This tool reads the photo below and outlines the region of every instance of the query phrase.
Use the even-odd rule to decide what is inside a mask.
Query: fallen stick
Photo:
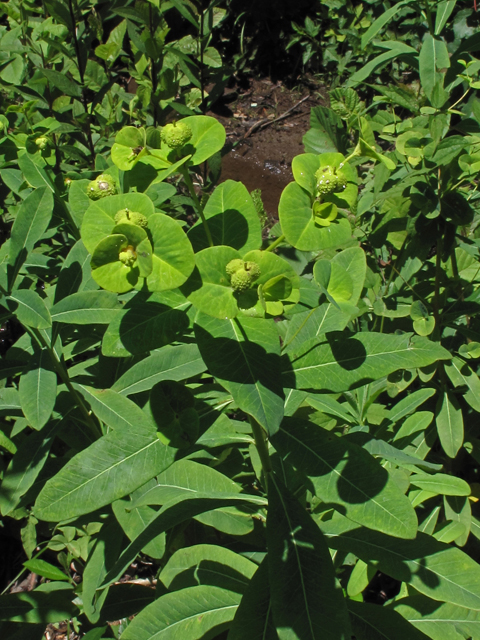
[[[293,111],[304,102],[312,96],[307,95],[281,115],[276,118],[272,120],[267,118],[261,120],[257,122],[238,140],[234,146],[238,145],[241,142],[249,137],[255,130],[259,129],[261,130],[269,126],[286,118]]]

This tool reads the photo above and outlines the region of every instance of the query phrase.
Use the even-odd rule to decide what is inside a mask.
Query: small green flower
[[[134,247],[132,245],[128,245],[126,248],[119,253],[119,259],[124,265],[128,267],[132,267],[135,263],[137,259],[137,254]]]
[[[42,150],[46,149],[49,143],[49,139],[44,136],[42,136],[35,139],[35,143],[38,148],[38,149]]]
[[[192,131],[190,126],[182,121],[178,121],[180,122],[167,124],[162,128],[161,135],[161,139],[166,145],[172,149],[182,148],[192,137]]]
[[[90,182],[87,188],[87,193],[90,199],[94,200],[98,200],[107,196],[114,195],[118,192],[116,186],[114,179],[110,175],[106,174],[101,174],[94,180]]]
[[[126,208],[125,209],[118,211],[115,217],[115,224],[132,224],[144,228],[148,227],[148,220],[145,215],[137,212],[133,212]]]
[[[226,269],[227,274],[230,275],[231,280],[230,280],[232,288],[238,293],[241,293],[249,289],[251,285],[260,275],[260,269],[257,263],[250,261],[245,262],[240,259],[234,259],[227,264]]]
[[[343,191],[346,187],[346,180],[342,173],[337,170],[337,168],[329,166],[320,167],[315,174],[317,180],[316,187],[318,197],[332,193]],[[340,170],[343,165],[341,164],[339,168]]]

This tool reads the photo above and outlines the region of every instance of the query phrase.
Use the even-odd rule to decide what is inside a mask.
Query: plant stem
[[[180,170],[183,176],[186,185],[194,203],[195,208],[198,214],[202,221],[207,238],[210,247],[213,247],[214,245],[213,239],[206,219],[199,199],[198,198],[192,181],[187,168],[183,167]]]
[[[434,295],[434,307],[433,311],[435,320],[435,325],[437,330],[439,330],[439,308],[440,304],[439,297],[440,287],[441,265],[441,257],[443,249],[443,231],[440,227],[440,224],[438,224],[438,234],[436,248],[436,261],[435,272]]]
[[[102,433],[90,414],[82,398],[73,386],[69,377],[68,372],[64,365],[58,357],[53,348],[43,337],[39,330],[30,328],[29,330],[34,336],[39,344],[48,351],[55,370],[71,394],[74,399],[75,403],[78,407],[83,415],[86,423],[95,437],[97,439],[101,437]]]
[[[271,474],[272,468],[268,450],[268,443],[266,435],[263,429],[257,421],[251,416],[249,416],[249,420],[255,441],[255,443],[260,459],[265,478],[265,484],[267,485],[268,474]]]
[[[283,234],[282,234],[271,244],[265,249],[266,252],[271,251],[272,251],[278,247],[285,239],[285,235]]]

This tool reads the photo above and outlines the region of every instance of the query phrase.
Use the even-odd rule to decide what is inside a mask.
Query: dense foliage
[[[9,640],[40,639],[47,623],[65,620],[87,640],[120,639],[341,640],[480,638],[480,498],[478,416],[480,412],[480,196],[477,189],[480,166],[480,33],[469,31],[474,10],[455,0],[358,4],[336,0],[319,2],[318,20],[309,17],[288,50],[304,45],[303,65],[314,59],[312,45],[330,37],[330,58],[340,63],[348,81],[330,91],[330,107],[314,107],[303,153],[292,160],[293,179],[280,196],[279,221],[266,235],[258,192],[252,196],[241,182],[220,181],[225,128],[204,112],[222,91],[232,71],[219,54],[234,2],[46,0],[42,3],[10,0],[0,6],[8,17],[0,30],[0,76],[3,106],[0,122],[0,165],[3,243],[0,249],[0,321],[17,338],[0,360],[0,520],[3,532],[18,534],[23,548],[22,568],[0,596],[0,634]],[[365,600],[379,574],[391,578],[396,587],[381,607]],[[10,586],[28,570],[42,578],[34,590],[10,593]],[[248,63],[247,48],[228,62],[240,71]],[[137,81],[136,94],[126,92],[128,77]],[[391,36],[400,16],[404,36]]]

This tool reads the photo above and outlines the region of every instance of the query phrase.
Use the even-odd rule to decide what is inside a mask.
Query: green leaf
[[[97,536],[93,546],[89,552],[82,579],[82,601],[85,613],[90,622],[94,624],[99,621],[101,612],[102,606],[108,594],[108,590],[97,593],[97,588],[102,582],[108,571],[114,564],[121,550],[123,539],[122,531],[117,521],[110,515]]]
[[[39,433],[32,433],[23,440],[20,445],[13,458],[10,462],[4,474],[1,486],[0,497],[0,511],[5,516],[18,506],[21,499],[35,482],[46,462],[55,436],[59,426],[52,422]]]
[[[186,148],[194,147],[194,152],[189,162],[191,165],[196,166],[200,164],[222,149],[225,143],[226,137],[225,129],[221,123],[211,116],[193,116],[182,119],[182,122],[190,126],[192,132],[192,136]]]
[[[19,209],[12,227],[9,248],[9,255],[8,262],[11,268],[9,271],[9,280],[10,286],[12,286],[21,267],[37,242],[41,239],[47,228],[51,218],[54,203],[52,192],[45,187],[42,187],[33,191],[22,203]]]
[[[355,308],[348,304],[340,302],[335,305],[330,302],[327,302],[306,312],[294,314],[287,325],[287,332],[283,344],[283,351],[288,352],[300,348],[303,343],[332,331],[341,331],[346,327],[352,316],[352,312]]]
[[[105,291],[85,291],[75,293],[65,298],[56,304],[49,310],[53,321],[71,324],[89,325],[94,324],[109,324],[121,313],[122,309],[115,294]]]
[[[156,430],[154,423],[148,417],[140,408],[139,406],[124,396],[119,394],[113,389],[108,389],[98,390],[84,385],[74,384],[75,389],[81,393],[90,405],[96,416],[112,429],[129,433],[132,431],[137,431],[146,434],[155,434]]]
[[[35,160],[28,154],[24,154],[18,158],[18,164],[28,184],[36,189],[46,187],[54,194],[55,190],[51,177],[46,173],[44,161],[37,158]]]
[[[269,502],[266,534],[267,538],[269,577],[273,618],[280,640],[350,639],[351,635],[348,614],[342,592],[335,584],[335,573],[329,551],[323,535],[305,510],[273,474],[268,477],[269,493]]]
[[[434,34],[439,35],[442,31],[448,19],[452,13],[454,9],[456,4],[456,0],[443,0],[438,3],[435,20],[435,25]]]
[[[251,416],[271,434],[277,431],[283,416],[284,398],[280,375],[280,345],[274,321],[255,318],[246,318],[230,320],[220,320],[199,313],[196,320],[195,333],[200,351],[210,373],[231,393],[239,407]]]
[[[82,95],[82,90],[80,85],[70,79],[63,73],[52,70],[46,69],[42,67],[40,70],[50,83],[52,84],[64,94],[76,98],[80,99]]]
[[[101,589],[106,587],[120,578],[126,569],[136,557],[143,547],[161,533],[189,519],[206,512],[231,506],[245,506],[250,507],[251,505],[264,506],[266,501],[262,498],[247,494],[235,493],[237,494],[217,493],[211,491],[207,494],[197,493],[192,497],[184,494],[180,495],[166,503],[153,519],[146,526],[142,532],[123,552],[115,566],[106,577]]]
[[[436,423],[438,433],[442,447],[446,454],[451,458],[455,458],[463,443],[464,435],[464,429],[462,412],[456,397],[451,393],[446,391],[439,398],[436,409]]]
[[[381,378],[397,370],[426,366],[440,360],[451,359],[450,353],[439,345],[424,338],[409,334],[397,335],[388,335],[371,332],[350,334],[332,332],[323,340],[310,341],[297,350],[288,354],[289,362],[284,355],[284,386],[289,388],[312,389],[334,392],[341,392]]]
[[[439,473],[434,475],[422,474],[414,474],[410,476],[410,483],[420,488],[436,494],[451,496],[468,496],[471,492],[470,487],[467,482],[457,477]]]
[[[361,49],[365,49],[366,47],[403,6],[412,1],[413,0],[404,0],[403,2],[399,2],[382,13],[382,15],[373,22],[366,32],[362,35],[361,42]]]
[[[159,578],[170,591],[176,591],[197,585],[210,585],[238,593],[243,593],[248,588],[249,582],[257,569],[257,565],[249,560],[229,549],[211,544],[201,544],[177,550],[161,571]]]
[[[433,537],[419,532],[415,540],[404,540],[393,538],[379,532],[358,528],[340,514],[335,514],[335,518],[329,521],[316,521],[326,536],[330,548],[342,550],[354,554],[365,562],[374,562],[378,569],[393,578],[410,584],[418,591],[436,600],[448,602],[480,611],[480,566],[466,554],[460,550],[437,541]]]
[[[150,294],[138,293],[126,304],[122,312],[118,314],[108,327],[103,337],[102,352],[105,356],[121,357],[141,354],[161,347],[181,338],[189,326],[189,320],[187,312],[192,306],[179,291],[173,290],[167,292]]]
[[[401,538],[414,538],[417,528],[417,518],[409,500],[401,491],[385,469],[369,453],[346,438],[338,437],[312,423],[294,418],[285,418],[278,432],[272,439],[275,448],[284,459],[309,478],[316,494],[323,502],[331,504],[350,519],[367,527]]]
[[[278,640],[278,636],[273,622],[270,595],[270,590],[267,558],[265,558],[260,565],[251,580],[242,599],[237,611],[229,632],[228,640]]]
[[[241,598],[238,594],[214,586],[200,585],[187,588],[179,592],[169,593],[161,597],[151,604],[138,614],[122,634],[122,640],[175,640],[180,637],[190,640],[199,640],[203,638],[216,636],[226,629],[234,616]]]
[[[51,580],[68,581],[69,577],[61,570],[57,567],[41,559],[34,559],[23,563],[23,566],[28,570],[39,575]]]
[[[231,494],[241,492],[241,486],[214,469],[202,464],[187,460],[179,460],[157,477],[157,484],[148,490],[135,502],[134,506],[166,504],[170,500],[188,496],[193,497],[195,493],[204,495],[213,490],[218,496],[222,493]],[[234,506],[198,515],[194,518],[204,524],[231,535],[246,535],[253,530],[252,510],[245,509],[241,511]]]
[[[304,136],[302,140],[305,148],[305,152],[316,154],[332,152],[339,152],[344,153],[346,150],[346,135],[344,126],[340,117],[329,108],[321,106],[318,106],[311,109],[310,116],[310,128]]]
[[[348,608],[352,624],[352,630],[357,640],[404,640],[407,638],[410,640],[428,640],[428,636],[411,625],[399,614],[391,608],[361,602],[357,602],[353,600],[348,600]]]
[[[50,314],[43,300],[35,291],[28,289],[19,289],[14,291],[6,300],[7,305],[10,311],[15,314],[20,322],[25,325],[37,329],[46,329],[52,326],[52,322]]]
[[[304,251],[312,251],[338,248],[350,241],[351,237],[351,229],[348,220],[344,219],[336,220],[326,227],[316,225],[312,210],[312,200],[310,194],[294,181],[283,190],[279,204],[279,216],[282,229],[288,242],[298,249]]]
[[[164,291],[177,288],[185,282],[192,272],[195,266],[195,259],[193,249],[191,244],[181,227],[175,220],[164,214],[156,213],[149,218],[149,229],[153,243],[152,272],[146,279],[147,286],[150,291]]]
[[[417,56],[417,50],[401,42],[392,42],[382,42],[382,46],[385,46],[394,44],[396,46],[377,56],[352,75],[347,82],[347,86],[355,86],[364,81],[379,67],[387,62],[403,55],[410,55]]]
[[[142,391],[149,390],[157,383],[163,380],[173,380],[178,381],[193,377],[205,371],[206,367],[196,344],[185,344],[176,346],[165,346],[132,367],[112,385],[112,390],[125,396]]]
[[[398,600],[389,606],[399,613],[415,627],[436,640],[455,640],[466,637],[478,638],[480,634],[480,613],[471,609],[448,603],[439,602],[421,595],[416,595]]]
[[[57,522],[92,512],[130,493],[158,474],[173,462],[175,450],[162,444],[156,434],[148,434],[134,425],[129,431],[123,430],[111,432],[71,459],[56,476],[46,482],[35,503],[34,512],[38,519]]]
[[[446,44],[443,40],[430,34],[426,34],[419,55],[419,71],[422,87],[431,102],[435,86],[439,83],[443,85],[443,81],[446,72],[450,64],[450,60]]]
[[[115,142],[112,147],[111,154],[112,160],[117,167],[122,171],[128,171],[132,169],[141,158],[145,156],[147,152],[146,148],[146,142],[145,129],[131,126],[125,126],[117,134],[115,138]]]
[[[0,597],[0,620],[8,620],[12,622],[19,622],[32,624],[39,623],[46,624],[70,619],[78,609],[71,603],[75,596],[70,585],[61,584],[63,589],[57,589],[53,598],[51,593],[42,591],[38,589],[33,591],[4,595]]]
[[[46,424],[50,417],[56,402],[57,386],[57,375],[55,371],[49,351],[45,348],[36,352],[35,357],[32,364],[32,368],[21,376],[19,386],[19,395],[23,413],[28,422],[35,430],[39,431]]]
[[[455,387],[464,387],[469,390],[464,394],[464,398],[466,401],[475,411],[480,412],[480,380],[475,372],[471,368],[470,366],[458,357],[454,357],[451,362],[444,365],[446,373]]]
[[[227,180],[218,186],[210,197],[205,207],[204,212],[215,245],[227,245],[243,253],[250,250],[259,249],[262,243],[260,219],[248,190],[242,183],[231,180]],[[202,223],[200,219],[189,231],[188,236],[196,252],[210,246]]]
[[[137,507],[131,507],[138,493],[142,493],[145,487],[142,487],[131,495],[131,499],[121,499],[112,503],[112,509],[118,522],[129,539],[131,540],[135,539],[156,514],[155,510],[147,506]],[[142,549],[142,553],[156,559],[162,559],[165,553],[165,534],[162,533],[151,541]]]

